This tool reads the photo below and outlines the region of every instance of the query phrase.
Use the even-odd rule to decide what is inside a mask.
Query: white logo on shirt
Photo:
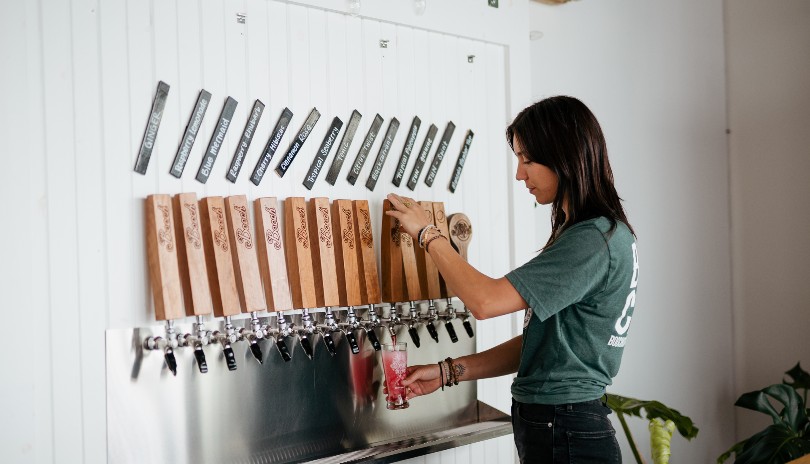
[[[618,335],[611,335],[607,346],[622,347],[626,344],[626,334],[629,328],[632,316],[628,315],[628,311],[635,306],[636,290],[638,279],[638,273],[639,269],[637,248],[635,243],[632,244],[633,261],[633,271],[630,286],[630,292],[627,297],[622,313],[616,321],[614,328]]]

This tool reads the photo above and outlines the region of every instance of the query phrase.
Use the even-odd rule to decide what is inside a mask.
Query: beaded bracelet
[[[445,387],[444,382],[444,378],[442,362],[441,360],[439,363],[438,361],[438,365],[440,369],[440,378],[441,388],[443,392]]]
[[[449,373],[447,377],[447,381],[446,386],[451,387],[454,385],[458,385],[458,378],[456,378],[456,370],[453,366],[453,358],[448,356],[445,360],[447,363],[447,370]]]
[[[429,248],[428,248],[430,243],[438,238],[446,238],[445,236],[440,233],[435,235],[426,241],[425,244],[424,249],[429,252]]]
[[[432,228],[438,229],[435,225],[431,224],[429,224],[421,229],[418,234],[417,241],[418,245],[422,248],[425,248],[424,239],[428,231]]]

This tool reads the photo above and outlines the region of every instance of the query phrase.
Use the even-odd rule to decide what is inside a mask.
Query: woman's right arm
[[[522,343],[522,334],[512,339],[483,352],[461,357],[453,360],[453,367],[456,379],[460,381],[474,380],[501,376],[517,372],[519,366]],[[413,366],[408,368],[408,375],[402,384],[410,389],[407,394],[408,399],[434,392],[441,386],[440,368],[438,364]],[[448,372],[443,372],[445,381],[448,377]]]

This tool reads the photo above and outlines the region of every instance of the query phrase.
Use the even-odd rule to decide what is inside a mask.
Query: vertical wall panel
[[[144,260],[139,256],[136,261],[133,249],[135,241],[141,242],[141,236],[134,227],[133,218],[142,214],[137,208],[141,202],[133,195],[132,186],[135,147],[140,141],[133,131],[135,127],[130,104],[128,44],[126,0],[110,0],[100,7],[99,40],[102,79],[100,85],[104,163],[105,237],[106,241],[105,264],[107,271],[107,299],[106,303],[107,323],[112,327],[124,327],[135,324],[138,313],[143,315],[142,322],[146,317],[144,290],[139,288],[137,300],[134,290],[133,274],[143,275],[139,264]],[[136,118],[145,124],[145,113],[139,113]],[[125,243],[130,246],[109,246],[111,243]],[[108,272],[113,268],[117,272]]]
[[[83,462],[83,428],[76,425],[76,418],[82,418],[82,402],[75,399],[83,397],[81,377],[75,373],[81,371],[81,351],[75,336],[80,331],[79,282],[77,270],[77,215],[74,124],[75,117],[73,88],[71,12],[68,5],[56,5],[42,10],[44,72],[48,76],[44,88],[44,96],[50,109],[45,115],[45,133],[48,192],[49,261],[50,297],[50,336],[52,343],[50,358],[54,384],[60,387],[52,390],[53,404],[52,420],[60,432],[54,436],[54,454],[60,462]]]
[[[72,25],[82,34],[75,34],[72,41],[73,75],[75,152],[79,155],[75,160],[77,191],[77,226],[78,270],[80,326],[78,336],[81,348],[80,361],[81,376],[82,436],[85,441],[96,441],[98,437],[106,437],[105,366],[105,346],[103,334],[106,327],[106,305],[107,273],[104,264],[105,243],[104,172],[103,142],[101,121],[100,82],[98,7],[98,0],[83,0],[72,3]],[[86,462],[99,462],[105,460],[104,446],[83,446],[83,457]],[[107,442],[102,438],[102,445]]]
[[[463,211],[472,218],[475,232],[471,253],[473,264],[492,276],[508,267],[508,246],[498,224],[506,222],[506,206],[504,167],[496,162],[504,151],[501,134],[505,116],[504,48],[448,35],[281,2],[258,0],[179,0],[143,2],[76,0],[68,6],[45,1],[13,9],[3,6],[2,23],[13,37],[26,36],[25,52],[0,44],[1,57],[25,61],[26,76],[12,81],[28,85],[24,98],[6,95],[2,103],[26,103],[26,145],[11,145],[11,152],[26,152],[29,181],[23,190],[33,230],[27,237],[38,246],[11,254],[11,260],[27,262],[19,271],[30,297],[9,300],[16,306],[31,305],[35,324],[49,332],[31,350],[33,357],[50,361],[19,385],[21,405],[33,405],[33,415],[23,415],[11,439],[24,443],[14,451],[14,462],[103,462],[106,458],[104,329],[154,325],[154,313],[145,255],[143,201],[148,194],[193,191],[200,196],[245,193],[249,196],[363,198],[370,200],[375,231],[379,232],[381,201],[392,190],[417,198],[445,202],[448,213]],[[423,121],[406,174],[410,173],[430,123],[440,128],[428,164],[449,119],[458,125],[432,189],[424,185],[425,169],[413,193],[404,184],[397,190],[390,183],[414,114]],[[313,192],[300,185],[332,118],[338,115],[346,125],[354,108],[364,115],[335,187],[327,185],[323,170]],[[345,178],[372,121],[378,111],[385,120],[377,139],[382,139],[393,116],[401,124],[374,193],[364,187],[382,140],[376,141],[354,187]],[[171,86],[152,158],[145,176],[132,171],[159,79]],[[212,99],[181,180],[168,173],[200,89],[211,91]],[[207,185],[194,180],[226,98],[230,95],[240,102]],[[408,462],[493,462],[511,455],[510,441],[499,440],[413,459]],[[284,106],[296,113],[260,187],[254,187],[248,178]],[[237,182],[233,185],[224,178],[252,106],[257,97],[267,105]],[[321,119],[284,179],[273,171],[313,106],[321,111]],[[477,133],[459,192],[451,195],[446,187],[467,129]],[[504,341],[509,323],[489,321],[479,324],[479,348]],[[491,404],[507,402],[509,379],[481,382],[480,397]],[[473,66],[465,62],[468,48],[481,58]],[[334,147],[326,163],[327,169],[336,153]],[[388,48],[380,48],[380,39],[388,40]],[[23,12],[25,21],[12,20]]]
[[[203,89],[202,52],[200,45],[202,39],[199,3],[195,0],[176,0],[176,25],[175,32],[177,36],[177,72],[178,80],[172,83],[176,92],[179,103],[177,118],[180,125],[179,133],[166,138],[175,144],[168,156],[169,160],[166,169],[168,173],[182,139],[184,130],[191,117],[199,92]],[[204,186],[195,180],[196,170],[206,146],[206,142],[202,134],[202,126],[192,147],[185,169],[179,182],[181,192],[196,192],[199,198],[204,191]],[[214,111],[209,105],[203,121],[215,118]]]
[[[153,300],[150,292],[145,263],[146,253],[142,232],[145,228],[143,200],[147,195],[157,192],[158,173],[160,169],[155,160],[151,160],[145,175],[131,174],[136,156],[148,121],[158,79],[154,72],[153,57],[153,43],[151,21],[151,5],[147,2],[124,2],[127,12],[126,23],[119,26],[128,32],[127,42],[128,74],[110,77],[125,79],[129,93],[130,109],[129,115],[130,135],[126,152],[129,156],[128,168],[125,172],[130,173],[131,188],[129,206],[123,210],[130,215],[128,229],[131,233],[130,240],[130,265],[131,299],[134,311],[133,320],[140,324],[147,324],[154,320]],[[163,134],[159,131],[158,138],[166,137],[165,127]],[[116,180],[121,173],[116,173]]]

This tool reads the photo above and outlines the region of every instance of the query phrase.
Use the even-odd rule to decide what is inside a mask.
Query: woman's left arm
[[[481,320],[526,309],[528,305],[510,282],[504,277],[496,279],[483,274],[468,263],[454,250],[446,238],[431,241],[427,250],[447,285],[464,303],[476,319]],[[420,205],[413,200],[390,194],[388,197],[395,209],[386,213],[399,220],[404,230],[416,239],[420,230],[430,222]]]

